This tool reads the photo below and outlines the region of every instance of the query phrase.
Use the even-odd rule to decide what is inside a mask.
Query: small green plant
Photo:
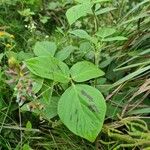
[[[58,105],[58,114],[63,123],[74,133],[89,140],[89,141],[93,142],[97,136],[101,129],[104,121],[106,110],[106,106],[105,101],[101,93],[95,88],[85,84],[84,82],[104,75],[104,72],[92,63],[87,61],[82,61],[75,64],[70,68],[63,62],[54,57],[56,48],[53,43],[49,42],[50,43],[41,42],[40,45],[37,43],[35,47],[35,54],[39,57],[32,58],[25,61],[27,68],[34,74],[42,78],[52,80],[57,87],[61,82],[61,86],[66,85],[65,91],[60,98]],[[46,102],[49,106],[52,100]],[[52,91],[52,97],[54,88]],[[42,45],[45,46],[46,47],[42,47]],[[71,84],[68,88],[67,86]]]
[[[34,48],[34,53],[37,57],[26,60],[25,64],[30,71],[35,75],[45,79],[53,80],[55,87],[61,83],[61,86],[65,86],[62,84],[65,84],[67,88],[64,89],[64,93],[60,97],[58,103],[58,114],[62,122],[74,133],[92,142],[94,142],[102,128],[105,116],[106,110],[106,104],[104,99],[100,91],[95,88],[91,86],[87,85],[86,81],[103,76],[104,72],[98,67],[100,58],[101,49],[105,42],[115,41],[122,40],[127,40],[127,38],[120,36],[113,36],[114,33],[116,33],[116,30],[112,28],[100,28],[94,36],[90,36],[86,31],[79,29],[74,30],[69,32],[69,33],[74,35],[79,38],[86,40],[92,43],[95,49],[94,51],[95,57],[95,65],[88,61],[81,61],[76,63],[69,69],[68,65],[55,57],[55,55],[57,48],[56,44],[52,42],[45,41],[41,42],[37,42]],[[66,15],[70,24],[74,23],[79,18],[86,15],[89,11],[92,12],[92,6],[97,3],[103,1],[98,1],[94,2],[90,1],[88,3],[84,1],[78,2],[82,3],[74,6],[67,11]],[[52,88],[51,97],[53,96],[53,90]],[[49,103],[47,102],[49,106],[52,99],[50,99]],[[75,9],[78,13],[74,14]],[[71,84],[68,88],[67,86]]]

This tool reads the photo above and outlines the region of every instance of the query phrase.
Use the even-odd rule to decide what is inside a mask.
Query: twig
[[[120,87],[119,85],[117,89],[116,89],[110,94],[106,97],[106,102],[108,100],[121,89],[123,85],[121,83]]]
[[[30,129],[22,127],[16,126],[3,126],[3,128],[7,129],[18,130],[32,132],[42,132],[38,129]]]
[[[150,90],[146,92],[146,93],[140,101],[129,110],[127,111],[129,112],[133,110],[139,105],[141,104],[139,103],[142,103],[146,97],[150,94]]]

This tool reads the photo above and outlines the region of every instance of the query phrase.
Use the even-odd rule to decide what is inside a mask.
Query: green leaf
[[[35,92],[35,94],[39,92],[42,87],[44,80],[44,79],[34,75],[31,75],[31,76],[33,83],[32,83],[33,85],[32,90],[34,94]]]
[[[20,15],[25,16],[25,17],[35,15],[35,13],[30,10],[32,9],[28,8],[21,11],[18,11]]]
[[[35,56],[34,55],[32,52],[28,52],[20,51],[21,52],[17,52],[17,60],[22,61],[27,60],[25,59],[29,59]]]
[[[98,32],[96,34],[97,36],[103,38],[103,39],[115,33],[116,31],[116,29],[107,27],[102,27],[104,28],[99,28]]]
[[[94,3],[107,2],[112,0],[90,0]]]
[[[22,148],[22,150],[32,150],[29,145],[30,144],[24,144]]]
[[[67,89],[61,97],[58,103],[58,114],[61,120],[69,129],[71,131],[75,134],[88,140],[92,142],[94,141],[101,130],[104,121],[106,110],[106,106],[105,101],[101,93],[96,89],[90,86],[86,85],[73,85]]]
[[[28,129],[32,129],[32,125],[30,121],[28,121],[26,125],[27,130]]]
[[[70,82],[69,81],[69,70],[68,66],[64,63],[60,61],[53,57],[49,56],[50,57],[42,56],[41,57],[37,57],[26,60],[25,63],[28,69],[34,74],[40,77],[53,80],[57,82],[66,83]]]
[[[92,40],[91,39],[92,37],[85,31],[80,29],[76,29],[78,30],[71,31],[70,33],[82,39]]]
[[[87,42],[83,42],[80,44],[79,51],[81,54],[79,55],[83,55],[83,56],[87,54],[91,51],[94,52],[94,47],[91,43],[86,41]]]
[[[72,66],[72,68],[70,70],[71,76],[74,81],[78,82],[82,82],[95,78],[99,77],[104,75],[104,72],[95,65],[94,64],[87,61],[83,61],[79,62]]]
[[[121,36],[117,36],[113,37],[102,39],[102,41],[112,42],[113,41],[123,41],[128,39],[128,38]]]
[[[81,3],[91,3],[89,2],[97,3],[111,1],[109,0],[75,0],[76,2]]]
[[[41,98],[45,100],[48,102],[50,102],[52,97],[53,92],[54,88],[53,90],[54,86],[55,83],[52,81],[48,82],[50,81],[45,81],[40,92],[42,92],[39,94],[43,97]],[[64,85],[63,83],[62,85]]]
[[[77,48],[71,45],[66,47],[65,47],[61,50],[57,52],[55,57],[61,61],[63,61],[67,59],[70,55],[70,54]]]
[[[52,97],[49,103],[48,100],[44,99],[41,99],[41,103],[44,107],[43,110],[42,110],[40,115],[44,118],[48,120],[52,119],[53,117],[57,116],[57,110],[59,97]]]
[[[92,1],[90,0],[75,0],[76,2],[81,3],[90,3]]]
[[[45,41],[41,41],[43,42],[36,42],[34,49],[34,52],[36,56],[54,56],[55,53],[57,48],[56,44],[53,42]]]
[[[75,6],[74,6],[67,10],[66,15],[67,18],[70,25],[72,25],[74,23],[80,18],[87,15],[87,14],[91,14],[92,12],[91,7],[92,7],[91,3],[86,3],[82,4],[79,4]]]
[[[96,15],[100,15],[111,11],[117,9],[114,7],[105,7],[107,8],[103,8],[101,9],[96,11],[95,14]]]

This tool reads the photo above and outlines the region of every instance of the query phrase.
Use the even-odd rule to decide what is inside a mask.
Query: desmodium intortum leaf
[[[73,85],[67,89],[61,97],[58,103],[58,113],[61,120],[69,129],[71,131],[75,134],[88,140],[92,142],[94,141],[101,130],[103,125],[104,120],[106,111],[106,104],[104,98],[100,92],[101,91],[99,91],[93,87],[86,85],[83,84],[79,85]]]
[[[116,37],[111,37],[103,39],[101,40],[107,42],[119,41],[123,41],[129,39],[123,36],[114,36]]]
[[[34,54],[37,56],[54,56],[55,53],[57,48],[56,44],[53,42],[45,41],[41,41],[43,42],[36,42],[35,46],[34,47]]]
[[[90,13],[91,14],[92,14],[92,10],[91,7],[92,7],[91,3],[86,3],[82,4],[79,4],[75,6],[74,6],[67,10],[66,15],[67,18],[70,25],[72,25],[74,23],[80,18],[84,16],[85,16]]]
[[[64,83],[68,83],[69,81],[69,70],[68,66],[64,63],[53,57],[49,56],[50,57],[42,56],[41,57],[37,57],[26,60],[25,63],[28,69],[34,74],[40,77],[53,80],[54,81]]]
[[[86,61],[80,61],[82,62],[78,62],[74,65],[72,67],[70,70],[71,76],[74,81],[78,82],[82,82],[95,78],[99,77],[104,75],[104,72],[95,65],[93,63]]]
[[[86,31],[79,29],[78,29],[76,30],[70,31],[70,33],[82,39],[92,40],[90,39],[92,38]]]
[[[56,53],[55,57],[61,61],[63,61],[69,57],[71,53],[73,53],[74,50],[77,49],[75,46],[70,45],[66,47],[65,47],[61,50]]]
[[[111,28],[109,27],[102,27],[104,28],[99,28],[98,32],[96,34],[98,37],[105,38],[115,33],[116,31],[116,29],[112,27]]]

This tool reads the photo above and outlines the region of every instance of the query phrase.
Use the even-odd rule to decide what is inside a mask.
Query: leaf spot
[[[95,104],[92,104],[87,107],[93,112],[99,112],[99,111]]]
[[[91,101],[93,102],[93,99],[86,91],[82,90],[81,91],[82,96],[83,95]]]

